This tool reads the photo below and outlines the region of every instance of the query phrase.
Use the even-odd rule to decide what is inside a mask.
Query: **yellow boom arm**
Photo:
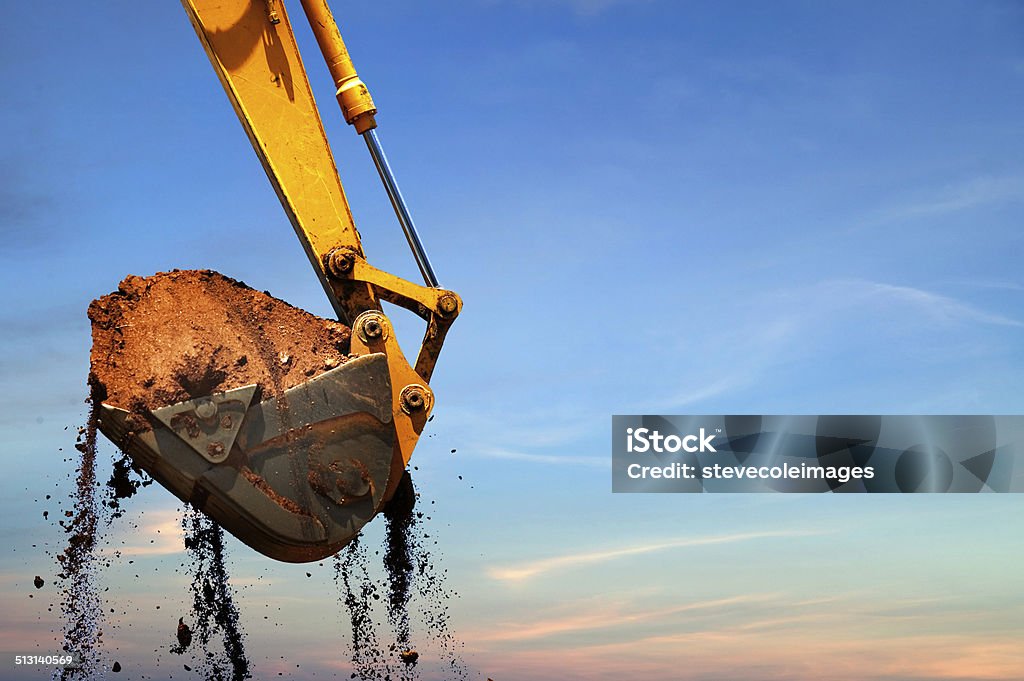
[[[389,498],[429,415],[434,400],[428,384],[448,328],[461,311],[461,300],[455,293],[439,288],[420,244],[375,135],[375,107],[367,89],[358,76],[325,0],[302,0],[302,4],[333,77],[343,115],[367,141],[387,190],[429,286],[418,285],[380,270],[367,263],[301,59],[285,7],[280,0],[182,0],[185,9],[339,319],[352,325],[352,353],[385,353],[391,379],[397,440]],[[412,311],[428,323],[414,368],[402,355],[387,318],[381,313],[380,299]]]

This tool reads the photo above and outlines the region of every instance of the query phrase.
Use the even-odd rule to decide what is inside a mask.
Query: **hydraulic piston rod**
[[[439,283],[422,243],[399,187],[375,132],[377,109],[366,86],[359,78],[332,14],[325,0],[300,0],[335,83],[337,98],[345,118],[365,140],[370,153],[424,280],[429,287],[439,288]]]
[[[374,129],[370,129],[362,134],[398,219],[426,284],[435,288],[439,288],[439,282],[423,246],[408,208]]]

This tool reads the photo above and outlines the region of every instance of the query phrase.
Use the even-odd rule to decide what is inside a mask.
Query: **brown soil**
[[[349,327],[313,315],[211,270],[176,270],[147,277],[127,276],[116,291],[92,302],[88,312],[94,334],[90,370],[104,402],[138,413],[249,384],[260,385],[264,397],[276,395],[346,361],[350,347]]]

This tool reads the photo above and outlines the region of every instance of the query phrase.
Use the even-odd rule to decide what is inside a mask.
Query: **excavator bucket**
[[[325,0],[300,0],[335,81],[344,116],[364,138],[428,286],[417,285],[372,267],[366,260],[282,0],[181,0],[191,22],[340,321],[346,325],[344,357],[333,357],[329,366],[288,367],[290,381],[239,382],[251,357],[276,376],[281,373],[261,336],[276,325],[260,316],[262,308],[274,305],[247,287],[210,271],[180,273],[195,280],[196,288],[174,293],[160,316],[147,306],[147,294],[175,272],[145,280],[125,279],[119,292],[94,302],[93,378],[102,388],[100,430],[131,455],[133,463],[183,500],[200,509],[248,545],[273,558],[293,562],[316,561],[332,554],[351,541],[395,493],[434,403],[428,383],[447,330],[462,309],[458,295],[440,288],[376,137],[375,106],[355,71]],[[425,320],[426,330],[414,367],[404,358],[380,300],[406,308]],[[175,374],[174,344],[167,338],[188,338],[208,362],[207,375],[198,379]],[[284,305],[305,319],[296,322],[295,336],[302,338],[302,324],[333,324]],[[240,344],[234,363],[221,365],[227,347]],[[118,379],[131,361],[138,364],[130,381]],[[201,320],[188,316],[200,308],[210,313]],[[139,397],[158,380],[164,388]],[[145,332],[123,317],[131,313]]]
[[[273,558],[290,562],[316,561],[333,554],[351,540],[382,506],[390,477],[395,446],[390,384],[386,356],[378,353],[361,356],[289,390],[277,398],[254,401],[259,386],[251,385],[151,410],[147,428],[138,429],[129,411],[106,404],[101,405],[100,428],[104,434],[129,452],[134,463],[183,500],[193,504],[253,548]]]
[[[376,312],[361,316],[355,335],[345,324],[322,319],[213,271],[173,271],[146,277],[127,277],[116,291],[93,302],[88,312],[94,329],[90,376],[99,410],[99,430],[131,456],[132,463],[184,501],[200,509],[248,545],[273,558],[291,562],[317,561],[343,548],[382,507],[400,480],[409,451],[430,412],[431,394],[424,386],[420,410],[403,409],[401,390],[396,392],[391,361],[401,361],[386,319],[376,319],[382,338],[371,347],[365,343],[367,321],[384,316]]]

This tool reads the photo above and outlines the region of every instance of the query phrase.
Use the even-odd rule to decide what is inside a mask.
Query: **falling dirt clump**
[[[106,493],[103,502],[110,510],[107,516],[108,523],[123,516],[125,512],[121,502],[135,495],[141,487],[146,487],[153,483],[153,479],[142,473],[132,465],[129,455],[122,452],[120,456],[113,460],[111,476],[106,483]]]
[[[389,676],[387,660],[378,644],[373,616],[373,604],[379,597],[376,584],[369,575],[367,550],[358,535],[345,549],[334,556],[334,579],[341,592],[341,599],[348,613],[351,627],[351,661],[353,668],[352,677],[364,681],[371,681]]]
[[[405,472],[393,498],[384,508],[383,513],[388,521],[384,562],[388,577],[388,618],[393,628],[396,640],[395,644],[403,661],[409,664],[414,664],[419,656],[409,649],[410,628],[408,606],[414,566],[411,528],[415,521],[413,511],[415,503],[415,493],[409,473]]]
[[[99,516],[99,506],[96,496],[96,455],[98,416],[97,386],[92,382],[91,409],[87,425],[80,429],[75,447],[82,455],[76,474],[76,490],[73,497],[75,510],[64,513],[71,520],[59,522],[67,536],[67,548],[57,557],[61,571],[58,578],[63,596],[61,606],[64,623],[64,651],[82,655],[82,668],[64,668],[60,674],[60,679],[91,678],[97,671],[94,655],[98,652],[101,641],[102,606],[95,582],[97,566],[96,548]]]
[[[183,650],[187,649],[191,643],[192,639],[191,629],[184,622],[182,616],[178,622],[178,626],[176,632],[176,637],[179,643],[180,648]]]
[[[244,637],[226,566],[222,529],[197,510],[190,507],[185,512],[182,523],[185,546],[191,557],[193,608],[194,624],[190,627],[184,623],[184,618],[179,618],[174,633],[177,645],[171,647],[171,652],[179,655],[184,654],[194,640],[199,643],[198,660],[206,678],[236,681],[252,678],[251,663],[244,648]],[[220,637],[223,651],[212,649],[211,642]]]
[[[351,344],[348,326],[313,315],[211,270],[176,270],[147,277],[127,276],[116,291],[92,302],[88,312],[93,332],[91,374],[104,402],[137,413],[247,385],[258,384],[266,397],[274,396],[346,361]]]
[[[451,631],[448,604],[457,594],[446,589],[444,572],[435,568],[435,558],[426,546],[429,536],[422,525],[431,517],[416,509],[418,498],[410,474],[406,471],[392,499],[382,511],[387,521],[383,550],[384,583],[375,580],[369,568],[369,557],[361,538],[357,538],[335,557],[335,580],[339,588],[341,601],[347,612],[351,629],[350,657],[353,678],[363,681],[386,679],[409,681],[439,673],[451,681],[468,681],[469,673],[459,654],[460,644]],[[392,638],[389,644],[381,646],[381,635],[375,623],[378,605],[383,601]],[[415,637],[423,647],[413,647]],[[425,660],[429,670],[419,669]]]

